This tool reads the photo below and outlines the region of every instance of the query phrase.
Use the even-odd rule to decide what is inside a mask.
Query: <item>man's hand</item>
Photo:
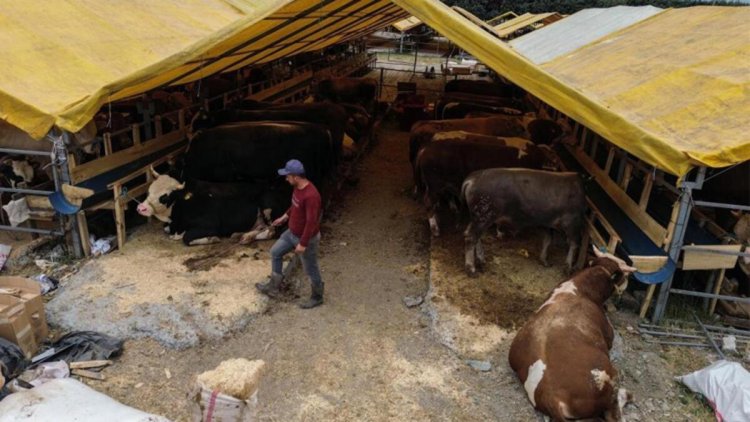
[[[303,254],[305,252],[306,248],[307,247],[300,245],[302,244],[298,244],[295,249],[295,253],[299,254]]]
[[[288,219],[289,218],[287,214],[285,214],[280,217],[276,219],[271,223],[272,225],[277,227],[280,226],[285,223]]]

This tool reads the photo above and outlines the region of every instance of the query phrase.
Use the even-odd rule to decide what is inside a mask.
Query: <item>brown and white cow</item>
[[[595,249],[596,257],[588,267],[557,286],[547,299],[518,332],[512,343],[509,354],[509,363],[523,384],[529,400],[534,408],[548,415],[555,421],[562,421],[586,419],[612,421],[622,421],[622,408],[631,398],[626,390],[618,387],[618,374],[608,356],[614,337],[614,329],[605,314],[604,303],[614,292],[622,293],[627,286],[627,275],[637,270],[616,257]]]
[[[506,137],[522,137],[528,139],[536,144],[552,144],[563,138],[565,134],[564,128],[554,121],[537,118],[533,115],[525,116],[499,116],[431,121],[418,121],[412,127],[410,132],[409,155],[410,162],[413,166],[419,150],[425,145],[430,142],[435,133],[453,131],[462,131],[479,134]]]
[[[492,225],[507,226],[520,230],[526,227],[543,227],[548,229],[540,256],[541,263],[548,266],[547,251],[552,239],[552,230],[562,231],[568,240],[569,248],[566,261],[568,272],[572,272],[575,254],[579,246],[584,225],[584,216],[587,205],[586,203],[582,177],[576,173],[561,173],[519,168],[494,168],[473,172],[462,183],[461,200],[468,208],[471,220],[464,233],[465,241],[465,262],[466,270],[469,275],[475,275],[477,264],[482,265],[485,259],[481,241],[482,234]]]

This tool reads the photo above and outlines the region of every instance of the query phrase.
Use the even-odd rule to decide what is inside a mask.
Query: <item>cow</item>
[[[517,109],[523,112],[537,112],[536,107],[525,98],[516,99],[518,98],[499,97],[451,92],[450,93],[446,93],[441,96],[440,102],[445,104],[451,102],[471,104],[495,107],[508,107]]]
[[[302,104],[294,107],[250,110],[228,109],[212,112],[200,111],[196,114],[191,123],[191,134],[203,129],[212,128],[230,123],[247,122],[273,121],[304,122],[311,123],[323,126],[330,132],[331,143],[324,157],[325,162],[322,164],[328,169],[333,170],[338,163],[342,148],[347,120],[347,115],[344,109],[334,104]]]
[[[440,232],[436,210],[441,197],[459,198],[462,182],[473,171],[490,168],[509,167],[542,169],[546,160],[545,152],[529,141],[519,138],[503,138],[489,137],[489,143],[480,136],[458,132],[437,133],[433,141],[420,150],[415,163],[415,182],[419,190],[424,192],[423,199],[427,211],[429,223],[433,236],[439,236]]]
[[[184,157],[183,172],[185,178],[218,183],[226,182],[257,181],[262,180],[269,181],[277,179],[277,169],[282,168],[289,159],[298,159],[304,164],[309,179],[318,186],[329,169],[325,167],[330,147],[330,133],[324,126],[303,122],[241,122],[199,131],[194,135]]]
[[[521,382],[533,407],[551,417],[556,422],[575,420],[602,420],[614,422],[622,420],[622,408],[633,398],[626,390],[618,387],[618,373],[609,359],[609,353],[614,337],[614,330],[605,313],[604,302],[614,293],[621,294],[627,286],[627,276],[637,270],[609,253],[603,253],[594,248],[597,257],[586,268],[557,286],[546,300],[517,333],[511,345],[509,356],[509,363]]]
[[[525,96],[525,91],[516,85],[483,80],[456,79],[446,83],[444,90],[446,93],[453,92],[498,97],[519,98]]]
[[[581,241],[581,236],[584,229],[584,215],[587,208],[582,177],[575,173],[568,172],[558,173],[539,170],[515,168],[511,169],[494,168],[474,172],[467,177],[462,185],[460,198],[469,211],[470,221],[464,233],[465,241],[465,265],[467,273],[472,276],[476,274],[477,266],[483,265],[485,259],[481,241],[482,234],[495,223],[500,227],[509,226],[518,230],[528,227],[543,227],[547,229],[540,257],[542,264],[548,267],[547,252],[552,239],[552,230],[558,230],[565,233],[569,246],[566,262],[568,273],[572,272],[575,253]]]
[[[10,187],[13,188],[26,188],[31,187],[35,177],[35,172],[34,168],[29,161],[24,158],[12,157],[3,160],[0,164],[0,174],[7,180]]]
[[[442,120],[449,119],[461,119],[472,113],[484,113],[487,115],[500,115],[519,116],[525,114],[520,107],[513,107],[517,104],[513,104],[516,100],[511,99],[506,106],[500,106],[479,104],[466,102],[449,101],[439,102],[435,108],[436,119]]]
[[[165,230],[173,240],[182,240],[184,244],[190,246],[214,243],[222,237],[238,236],[249,231],[256,230],[266,224],[257,199],[259,192],[257,185],[241,183],[212,183],[203,181],[188,183],[181,183],[169,175],[159,173],[151,168],[154,180],[149,187],[147,198],[136,207],[139,214],[148,217],[152,216],[167,224]],[[268,238],[272,232],[256,233],[255,239]],[[266,215],[274,212],[266,211]]]
[[[495,116],[480,118],[443,120],[439,121],[419,121],[413,125],[410,132],[409,149],[409,158],[412,165],[420,148],[430,141],[435,133],[451,131],[463,131],[486,135],[509,137],[523,137],[530,140],[536,144],[552,144],[563,138],[564,130],[555,121],[548,125],[536,121],[541,119],[524,116]],[[530,133],[529,128],[534,130]]]
[[[366,110],[372,110],[377,99],[378,87],[378,81],[372,78],[334,78],[317,81],[313,87],[314,97],[316,101],[331,101],[335,103],[349,103],[362,105]]]

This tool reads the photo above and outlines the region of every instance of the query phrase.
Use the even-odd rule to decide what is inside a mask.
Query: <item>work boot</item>
[[[283,275],[276,273],[272,273],[268,281],[264,283],[256,283],[255,285],[258,290],[262,293],[268,296],[273,297],[280,295],[280,289],[282,286],[284,279]]]
[[[312,293],[310,299],[300,304],[300,308],[305,309],[310,309],[319,306],[323,304],[323,298],[324,286],[322,282],[319,288],[315,286],[312,287]]]

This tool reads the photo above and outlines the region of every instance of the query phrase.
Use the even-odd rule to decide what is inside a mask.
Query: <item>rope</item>
[[[705,177],[703,182],[704,184],[710,180],[726,172],[743,163],[738,163],[726,168],[719,172],[709,177],[706,178]]]
[[[131,200],[137,202],[139,205],[143,203],[142,202],[135,198],[128,195],[128,188],[124,186],[121,188],[121,192],[120,197],[125,197],[126,201],[126,202]]]

